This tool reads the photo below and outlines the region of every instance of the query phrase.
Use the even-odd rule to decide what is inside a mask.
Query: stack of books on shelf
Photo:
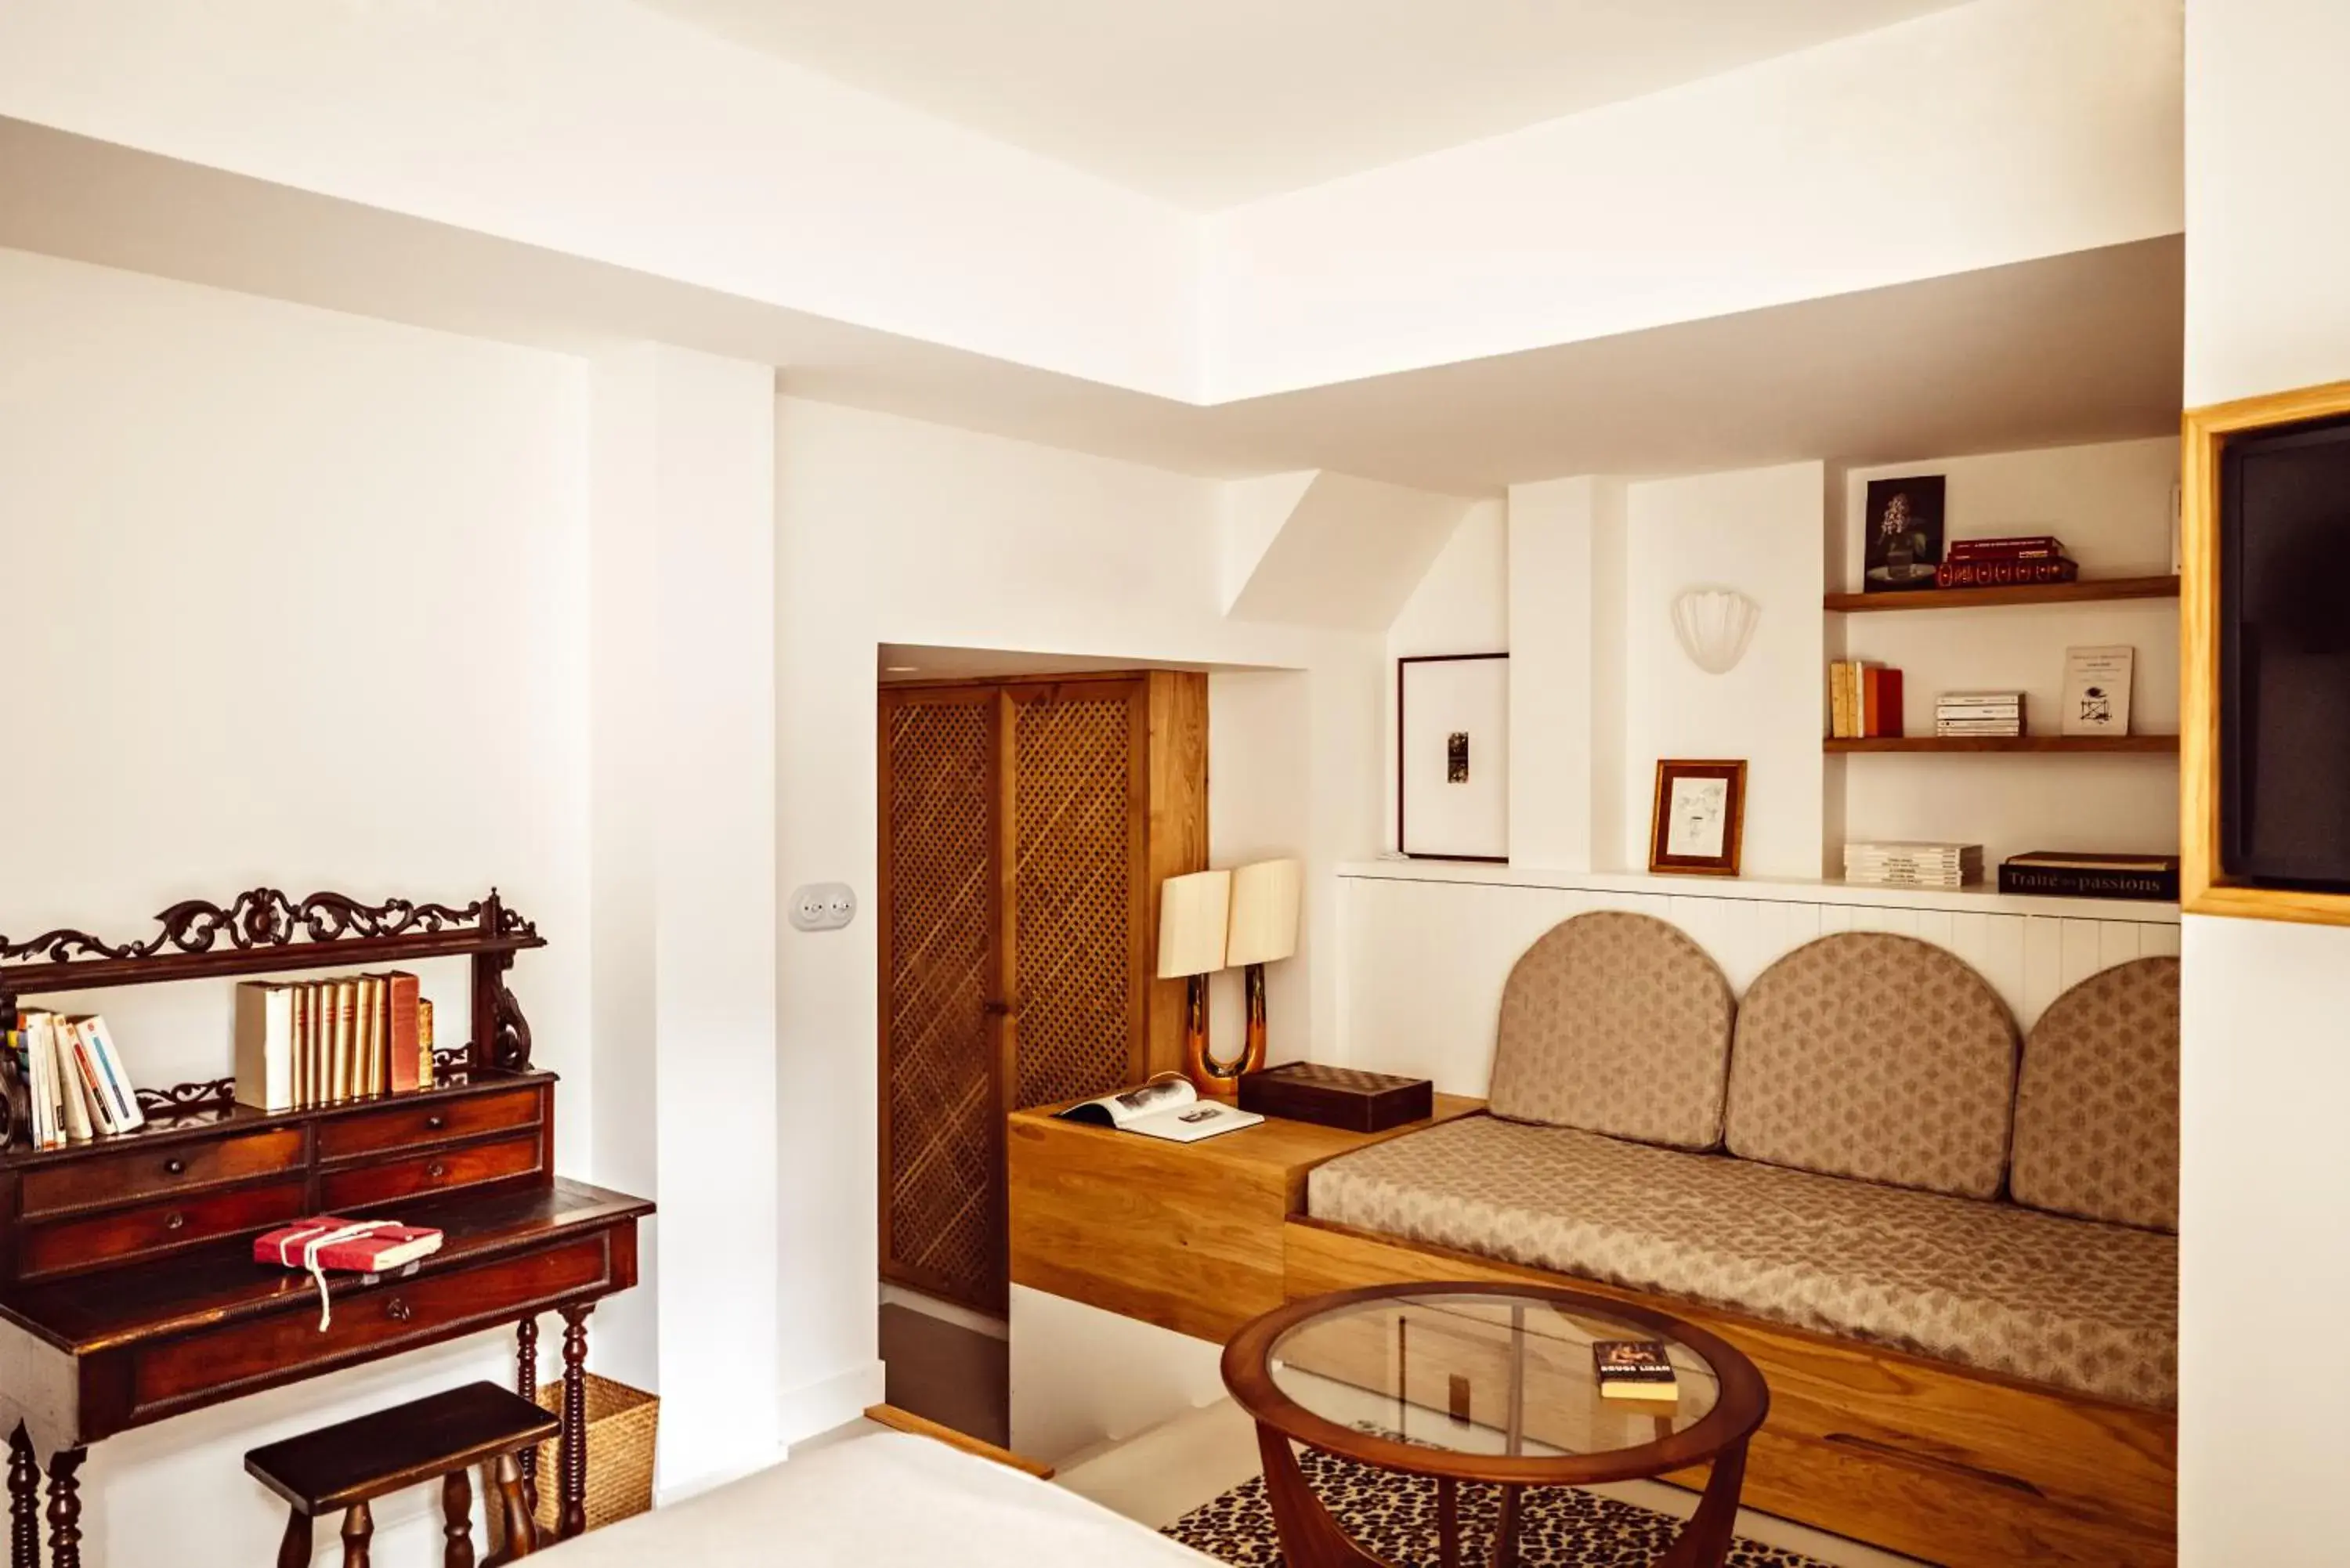
[[[5,1035],[5,1055],[0,1055],[12,1116],[35,1148],[49,1149],[135,1129],[145,1123],[130,1078],[102,1017],[64,1015],[29,1008],[20,1010],[17,1028]]]
[[[1953,541],[1936,573],[1936,587],[1942,588],[1975,587],[2068,582],[2077,579],[2078,564],[2064,556],[2062,542],[2054,536],[2043,535]]]
[[[1983,852],[1981,845],[1926,842],[1853,842],[1845,846],[1845,878],[1854,884],[1954,889],[1980,882],[1983,876]]]
[[[234,1097],[238,1103],[268,1112],[309,1108],[350,1100],[430,1088],[433,1082],[429,1003],[421,1001],[414,974],[394,971],[297,982],[248,981],[236,988]]]
[[[1829,667],[1831,737],[1840,739],[1898,737],[1903,734],[1902,671],[1860,660],[1835,660]]]
[[[1939,737],[1990,736],[1994,737],[2016,737],[2024,734],[2024,695],[2019,691],[1945,692],[1937,699],[1936,732]]]

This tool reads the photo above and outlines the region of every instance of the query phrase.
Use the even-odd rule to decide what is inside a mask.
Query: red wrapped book
[[[354,1220],[329,1216],[309,1218],[255,1238],[254,1261],[307,1272],[317,1282],[322,1307],[320,1332],[325,1332],[331,1323],[331,1304],[326,1277],[328,1269],[372,1275],[401,1268],[440,1250],[443,1238],[440,1230],[407,1226],[390,1220]]]

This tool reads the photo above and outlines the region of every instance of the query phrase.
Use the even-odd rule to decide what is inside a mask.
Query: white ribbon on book
[[[281,1266],[304,1269],[315,1282],[321,1303],[320,1333],[327,1333],[331,1324],[331,1302],[328,1282],[319,1257],[324,1248],[345,1241],[361,1239],[384,1230],[401,1231],[406,1227],[391,1221],[359,1221],[333,1227],[317,1226],[290,1231],[276,1243]],[[301,1254],[298,1264],[292,1254],[297,1246]]]

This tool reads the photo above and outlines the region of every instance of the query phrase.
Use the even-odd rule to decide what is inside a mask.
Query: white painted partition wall
[[[1482,1096],[1490,1075],[1495,1020],[1504,982],[1520,955],[1554,924],[1592,909],[1627,909],[1650,914],[1679,926],[1716,959],[1740,996],[1772,961],[1819,936],[1845,930],[1877,930],[1916,937],[1950,950],[1981,972],[2027,1029],[2061,992],[2105,968],[2129,960],[2179,951],[2176,906],[2012,897],[1971,890],[1944,895],[1812,883],[1544,872],[1460,863],[1383,861],[1341,867],[1338,903],[1342,946],[1338,1027],[1342,1062],[1350,1066],[1431,1077],[1440,1091]]]

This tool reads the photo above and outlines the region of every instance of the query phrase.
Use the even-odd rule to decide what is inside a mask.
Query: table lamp
[[[1267,1044],[1264,963],[1287,959],[1295,953],[1302,880],[1301,865],[1296,859],[1282,858],[1249,864],[1233,871],[1225,963],[1244,970],[1245,1044],[1236,1074],[1260,1071],[1265,1066]]]
[[[1185,1069],[1198,1091],[1229,1098],[1236,1093],[1237,1068],[1217,1064],[1209,1046],[1208,975],[1225,967],[1226,938],[1232,874],[1225,870],[1211,870],[1168,877],[1162,885],[1157,973],[1160,979],[1185,978],[1188,981],[1185,1023]]]

